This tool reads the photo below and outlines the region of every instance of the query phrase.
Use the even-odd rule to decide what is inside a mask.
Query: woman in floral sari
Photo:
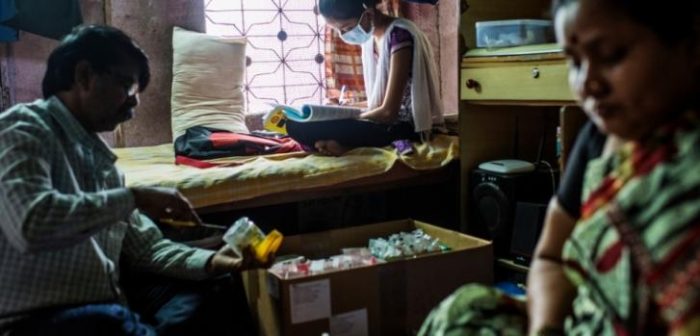
[[[527,302],[512,299],[493,289],[470,285],[461,288],[433,311],[420,330],[422,335],[521,334],[546,335],[570,334],[577,335],[700,335],[700,103],[700,36],[699,31],[700,5],[697,0],[670,0],[663,3],[649,0],[561,0],[554,3],[557,37],[569,60],[569,81],[578,102],[599,131],[609,136],[602,156],[585,158],[577,163],[586,167],[584,176],[575,177],[569,164],[564,180],[578,178],[582,183],[580,211],[569,211],[560,195],[551,201],[544,229],[529,272]],[[584,133],[578,138],[576,150],[580,152],[591,141]]]

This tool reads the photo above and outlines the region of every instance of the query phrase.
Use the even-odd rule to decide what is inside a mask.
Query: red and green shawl
[[[592,161],[587,170],[581,218],[565,246],[563,255],[568,275],[577,286],[578,294],[573,305],[573,315],[567,322],[567,334],[616,335],[666,334],[671,331],[691,335],[700,335],[700,122],[694,114],[689,114],[681,120],[661,128],[651,137],[641,142],[630,142],[613,156]]]

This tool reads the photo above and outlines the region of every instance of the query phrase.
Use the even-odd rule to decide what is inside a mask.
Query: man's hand
[[[270,255],[267,262],[263,263],[257,260],[251,247],[244,249],[242,257],[237,256],[233,249],[227,245],[225,245],[215,253],[208,261],[206,267],[206,271],[211,274],[220,274],[234,272],[238,272],[250,269],[263,268],[269,268],[275,260],[274,255]]]
[[[185,222],[191,222],[201,226],[201,219],[198,217],[189,201],[176,189],[171,188],[151,187],[132,187],[130,189],[134,197],[136,207],[142,212],[155,220],[168,219]]]

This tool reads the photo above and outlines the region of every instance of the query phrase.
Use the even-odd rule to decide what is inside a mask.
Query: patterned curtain
[[[361,101],[366,100],[362,70],[361,53],[361,46],[349,45],[343,42],[335,30],[326,26],[325,33],[325,73],[327,93],[327,98],[339,98],[341,87],[345,86],[346,90],[345,93],[346,97],[356,101]],[[381,0],[383,1],[376,7],[387,14],[394,16],[401,16],[399,4],[399,0]]]

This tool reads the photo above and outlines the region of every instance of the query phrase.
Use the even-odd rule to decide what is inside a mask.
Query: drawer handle
[[[531,72],[533,80],[534,79],[538,79],[540,76],[540,70],[536,67],[534,68],[533,68]]]
[[[480,91],[480,83],[472,79],[468,79],[466,82],[466,87],[469,89],[473,89],[477,91],[477,92]]]

